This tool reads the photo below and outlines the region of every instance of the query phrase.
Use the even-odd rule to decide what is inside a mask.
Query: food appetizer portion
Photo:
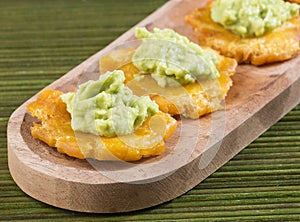
[[[37,100],[28,105],[28,111],[39,120],[31,129],[32,136],[44,142],[52,147],[56,147],[59,152],[81,159],[90,158],[101,160],[111,160],[118,159],[126,161],[136,161],[146,156],[159,155],[165,150],[165,141],[172,135],[176,128],[177,122],[168,114],[160,112],[156,103],[147,96],[140,97],[133,94],[131,90],[124,84],[125,77],[122,71],[117,70],[100,76],[99,80],[95,81],[89,81],[79,86],[77,91],[64,94],[62,92],[54,90],[45,90],[40,93]]]
[[[80,85],[76,92],[63,93],[56,90],[45,90],[41,92],[35,101],[28,105],[28,111],[39,120],[31,128],[31,135],[52,147],[56,147],[59,152],[81,159],[92,158],[99,160],[109,160],[118,159],[126,161],[135,161],[145,157],[162,154],[166,147],[165,142],[175,131],[178,122],[171,116],[180,115],[189,118],[196,119],[205,114],[221,109],[223,101],[232,84],[231,76],[234,74],[237,64],[236,60],[219,55],[216,51],[209,48],[203,48],[170,29],[154,29],[153,33],[148,31],[144,28],[136,28],[136,38],[142,40],[137,48],[121,49],[112,52],[100,59],[100,72],[102,73],[97,81],[90,80]]]
[[[300,49],[299,46],[300,29],[299,6],[298,4],[286,2],[282,0],[216,0],[207,4],[205,8],[201,8],[194,11],[186,17],[186,22],[193,27],[201,45],[206,45],[220,52],[222,55],[234,58],[240,63],[250,63],[254,65],[258,65],[287,60],[298,54]]]
[[[203,115],[223,108],[221,104],[232,85],[231,77],[235,71],[237,63],[234,59],[225,57],[220,55],[215,51],[207,47],[203,48],[192,42],[187,38],[170,29],[162,29],[154,28],[153,32],[150,32],[144,28],[137,28],[135,34],[136,38],[142,40],[138,47],[134,49],[125,49],[117,50],[100,59],[100,72],[104,72],[117,66],[124,71],[126,78],[126,83],[135,93],[140,94],[149,95],[158,104],[161,111],[174,115],[181,115],[188,118],[196,119]]]

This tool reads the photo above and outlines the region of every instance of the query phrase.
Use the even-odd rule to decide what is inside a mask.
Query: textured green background
[[[24,1],[10,0],[0,0],[0,146],[0,221],[15,220],[58,220],[63,221],[74,220],[78,221],[137,220],[145,219],[152,220],[243,221],[300,221],[300,104],[269,130],[251,144],[227,164],[196,187],[184,195],[169,202],[152,208],[130,213],[106,215],[77,213],[55,208],[35,200],[23,193],[16,185],[10,176],[7,164],[7,151],[6,128],[8,119],[11,113],[27,99],[102,48],[163,4],[167,0],[74,0],[48,1],[28,0]]]

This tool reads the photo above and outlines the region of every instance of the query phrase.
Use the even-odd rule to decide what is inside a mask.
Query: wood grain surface
[[[181,139],[189,141],[195,139],[195,146],[177,147],[174,152],[158,158],[136,164],[115,166],[113,162],[104,164],[87,161],[80,161],[61,155],[39,142],[32,139],[29,133],[29,129],[32,119],[26,112],[26,104],[34,98],[26,102],[12,115],[8,124],[8,153],[10,170],[15,181],[25,192],[37,199],[55,206],[78,211],[91,212],[115,212],[135,210],[155,205],[174,198],[189,190],[225,163],[266,130],[293,107],[299,103],[299,74],[296,69],[299,65],[299,57],[286,62],[257,68],[247,65],[239,67],[238,71],[234,78],[234,85],[226,100],[226,109],[195,121],[183,123],[179,133]],[[177,31],[195,40],[191,31],[184,23],[183,16],[192,9],[203,4],[195,1],[171,1],[138,25],[150,28],[157,26],[173,28]],[[130,30],[110,45],[81,64],[48,87],[60,89],[66,91],[76,86],[81,79],[86,79],[87,74],[95,73],[98,69],[98,58],[120,43],[133,39],[133,30]],[[201,126],[199,131],[185,131],[184,124],[188,126]]]

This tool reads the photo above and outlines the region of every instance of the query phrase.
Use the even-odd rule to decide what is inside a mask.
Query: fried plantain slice
[[[169,88],[170,92],[161,94],[157,93],[152,93],[151,98],[156,101],[162,111],[169,113],[172,115],[182,115],[189,118],[196,119],[206,114],[222,109],[223,106],[221,104],[225,98],[229,90],[233,84],[231,77],[235,72],[237,64],[235,60],[221,56],[219,56],[219,63],[217,67],[220,74],[220,77],[216,79],[206,80],[199,81],[194,83],[183,86],[183,89]]]
[[[210,10],[214,2],[207,3],[206,7],[195,10],[190,14],[185,17],[187,23],[192,26],[197,37],[200,45],[206,45],[218,51],[223,55],[228,57],[235,58],[240,63],[250,63],[254,65],[260,65],[287,60],[298,54],[300,49],[299,45],[300,29],[300,17],[298,16],[287,21],[281,26],[259,37],[243,38],[222,27],[222,26],[216,23],[211,19]]]
[[[286,0],[284,1],[295,3],[300,4],[300,0]]]
[[[94,158],[100,160],[110,160],[119,159],[125,161],[135,161],[140,159],[145,156],[160,155],[165,149],[165,141],[172,135],[176,128],[177,124],[176,120],[169,115],[161,112],[147,119],[140,128],[137,129],[134,134],[120,137],[102,137],[93,135],[74,132],[71,127],[71,117],[66,109],[66,105],[61,99],[62,92],[54,90],[44,90],[39,95],[36,101],[29,104],[27,108],[31,115],[37,117],[40,122],[34,123],[31,129],[32,136],[44,142],[52,147],[56,147],[59,152],[81,159],[90,158]]]
[[[138,95],[147,95],[158,104],[161,111],[173,115],[182,115],[185,117],[194,119],[222,108],[221,104],[233,83],[231,77],[235,72],[237,65],[236,60],[219,55],[216,51],[212,50],[219,57],[219,63],[217,67],[220,74],[220,77],[216,79],[196,81],[197,82],[180,87],[171,87],[161,88],[153,78],[149,75],[144,75],[142,80],[134,81],[134,74],[138,74],[139,70],[134,66],[129,55],[133,54],[132,49],[126,49],[131,53],[125,53],[124,49],[114,51],[99,60],[101,71],[103,73],[110,70],[111,68],[123,70],[126,78],[127,85]]]

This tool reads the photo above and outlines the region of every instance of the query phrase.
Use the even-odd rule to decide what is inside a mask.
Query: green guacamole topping
[[[211,9],[211,17],[213,21],[222,25],[226,28],[239,35],[243,37],[251,37],[260,36],[269,31],[270,31],[279,26],[289,19],[290,19],[299,14],[299,5],[293,3],[285,2],[282,0],[216,0]]]
[[[196,80],[211,79],[219,77],[219,73],[216,67],[218,61],[217,57],[213,52],[203,49],[198,45],[189,41],[189,39],[181,35],[170,29],[162,29],[154,28],[153,33],[149,32],[144,28],[137,28],[135,32],[136,39],[142,39],[142,43],[136,50],[132,59],[133,63],[138,69],[144,73],[149,74],[154,78],[161,87],[183,85],[196,82]]]
[[[62,100],[67,104],[67,109],[73,119],[71,125],[73,130],[85,133],[91,133],[97,135],[109,137],[130,134],[134,132],[134,130],[141,126],[144,121],[150,116],[153,115],[159,111],[158,105],[147,96],[140,96],[133,95],[132,91],[126,86],[124,84],[125,77],[123,71],[117,70],[112,72],[108,72],[100,76],[99,80],[95,81],[91,80],[79,86],[78,90],[74,93],[68,93],[61,96]]]

